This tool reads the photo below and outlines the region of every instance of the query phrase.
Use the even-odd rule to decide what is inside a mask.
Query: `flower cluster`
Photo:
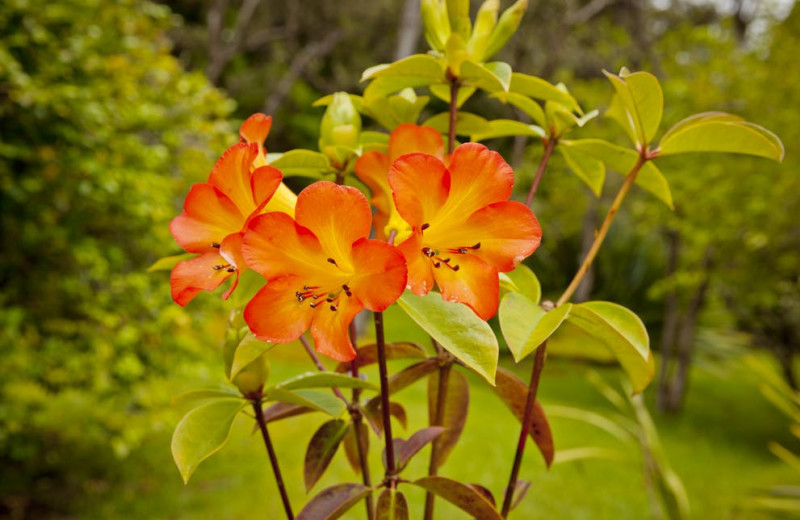
[[[177,264],[171,275],[172,297],[183,306],[202,290],[214,290],[232,275],[236,278],[222,297],[227,298],[236,287],[239,274],[250,267],[268,282],[245,307],[244,319],[258,339],[274,342],[296,341],[309,328],[317,350],[341,362],[356,356],[347,329],[361,309],[381,312],[398,299],[406,287],[416,294],[427,294],[437,285],[444,299],[468,305],[483,320],[495,315],[498,305],[498,272],[509,271],[539,246],[541,230],[533,213],[524,205],[510,200],[514,173],[500,155],[477,143],[462,144],[445,158],[442,136],[433,129],[405,123],[391,133],[387,155],[376,151],[364,153],[355,164],[355,173],[371,190],[375,216],[365,196],[357,189],[324,181],[316,182],[295,196],[282,182],[282,172],[266,164],[265,141],[272,119],[259,113],[248,119],[240,128],[241,142],[228,149],[213,168],[207,183],[192,186],[181,214],[170,223],[174,238],[186,251],[199,256]]]

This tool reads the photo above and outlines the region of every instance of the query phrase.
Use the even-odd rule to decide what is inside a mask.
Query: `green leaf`
[[[461,509],[473,517],[483,520],[502,520],[502,516],[484,496],[473,488],[467,485],[445,477],[433,476],[421,478],[410,483],[418,486],[440,497]]]
[[[557,148],[561,154],[570,170],[578,176],[591,190],[596,196],[600,196],[604,182],[605,176],[605,165],[601,160],[594,158],[582,153],[576,149],[569,147],[568,141],[562,141]]]
[[[432,94],[446,103],[450,103],[450,86],[448,85],[436,84],[438,85],[430,85],[429,88]],[[459,108],[473,95],[476,90],[474,87],[460,87],[457,96],[457,108]]]
[[[151,272],[167,270],[171,270],[180,262],[191,259],[199,255],[192,253],[185,253],[177,255],[160,258],[147,269],[147,272]]]
[[[576,328],[562,327],[549,341],[557,344],[563,341],[571,341],[579,343],[588,349],[595,348],[599,345],[611,352],[629,376],[635,393],[641,392],[654,377],[654,362],[649,345],[649,339],[645,326],[636,314],[622,306],[608,302],[588,302],[573,305],[567,322]]]
[[[349,428],[349,422],[339,419],[334,419],[323,424],[315,433],[310,441],[306,451],[304,462],[304,477],[306,492],[309,492],[324,473],[331,461]]]
[[[431,426],[420,430],[416,432],[407,440],[396,438],[392,442],[395,455],[396,464],[398,471],[401,471],[416,454],[429,443],[441,435],[446,429],[441,426]]]
[[[504,103],[508,103],[524,112],[540,127],[545,128],[548,126],[544,111],[538,103],[525,95],[513,92],[497,92],[491,96]]]
[[[522,424],[528,393],[528,387],[518,376],[500,367],[497,371],[497,384],[494,391],[509,409],[517,420]],[[529,437],[533,440],[543,457],[547,466],[551,466],[554,456],[554,447],[552,433],[547,418],[538,400],[534,403],[534,410],[530,418],[529,431]]]
[[[437,465],[442,466],[450,453],[457,444],[466,422],[469,403],[469,386],[466,377],[460,372],[456,370],[451,370],[447,379],[447,386],[445,394],[444,410],[442,424],[446,429],[437,441],[438,447]],[[429,424],[433,425],[438,401],[438,392],[440,372],[436,372],[428,380],[428,400]]]
[[[456,135],[469,135],[478,134],[489,131],[491,128],[487,120],[477,115],[465,112],[458,112],[456,122]],[[450,116],[448,112],[443,112],[430,118],[423,123],[423,126],[429,126],[439,131],[444,134],[448,134],[450,122],[449,118]]]
[[[391,78],[397,80],[397,85],[403,85],[393,92],[395,92],[407,87],[418,87],[445,82],[445,71],[442,61],[432,56],[424,54],[416,54],[402,59],[393,63],[377,65],[369,68],[363,72],[361,81],[380,78]]]
[[[520,293],[528,298],[534,303],[538,305],[541,299],[541,286],[539,280],[530,268],[523,264],[520,264],[512,271],[505,273],[499,273],[501,296],[504,295],[503,291]]]
[[[534,351],[555,332],[569,315],[571,304],[565,304],[547,313],[538,305],[520,293],[509,293],[504,296],[499,306],[499,322],[505,339],[517,363]]]
[[[239,343],[234,353],[229,377],[232,381],[240,371],[260,356],[276,346],[278,344],[262,341],[257,338],[249,331]]]
[[[629,73],[619,76],[603,71],[615,89],[616,93],[606,115],[616,121],[626,132],[637,147],[645,147],[649,145],[659,127],[663,112],[663,93],[657,78],[651,74],[644,72]]]
[[[417,344],[409,342],[395,342],[391,343],[386,343],[384,349],[387,360],[396,359],[423,359],[427,357],[425,350]],[[354,362],[358,368],[377,363],[378,359],[377,344],[370,344],[356,348],[357,355],[352,361],[339,363],[336,368],[336,372],[342,373],[349,372],[352,368]]]
[[[556,102],[579,114],[583,113],[575,98],[564,89],[559,88],[540,78],[522,73],[514,72],[512,75],[509,90],[514,93],[518,93],[536,99]]]
[[[506,63],[500,62],[496,62],[484,64],[479,64],[468,60],[462,63],[460,80],[467,85],[473,86],[481,89],[489,93],[501,92],[508,92],[512,74],[511,66]]]
[[[363,113],[364,105],[363,107],[364,101],[363,97],[355,94],[348,94],[353,105],[356,110]],[[328,106],[332,103],[334,98],[335,94],[331,94],[318,99],[312,103],[312,107]]]
[[[409,514],[407,501],[402,493],[393,488],[384,488],[377,500],[375,513],[376,515],[375,520],[409,520]]]
[[[240,399],[241,397],[239,393],[228,387],[221,387],[219,388],[209,388],[190,390],[173,397],[171,404],[174,406],[178,406],[199,401],[203,401],[220,398],[235,398]]]
[[[340,416],[345,411],[345,405],[331,393],[312,390],[302,390],[292,391],[281,388],[271,388],[266,390],[266,395],[265,399],[269,401],[276,401],[308,408],[315,410],[324,412],[334,417]]]
[[[529,125],[519,121],[504,119],[488,121],[488,128],[483,132],[473,134],[469,137],[473,141],[479,141],[501,137],[522,135],[541,138],[546,137],[545,130],[535,125]]]
[[[329,372],[308,372],[277,384],[275,387],[285,390],[291,390],[326,387],[358,388],[360,389],[379,390],[376,385],[365,380],[351,377],[345,374]]]
[[[296,515],[296,520],[334,520],[339,518],[355,505],[359,501],[371,492],[371,489],[361,484],[353,483],[344,483],[335,485],[325,489],[311,499],[301,511]]]
[[[488,324],[475,315],[473,311],[463,304],[444,301],[439,293],[430,293],[424,296],[417,296],[407,291],[398,299],[398,304],[403,310],[410,317],[447,350],[466,365],[474,370],[491,384],[494,384],[494,376],[497,366],[499,351],[497,340]]]
[[[700,152],[714,152],[733,153],[757,156],[782,161],[784,154],[783,144],[777,136],[763,127],[744,121],[736,120],[728,114],[713,115],[680,122],[670,129],[661,141],[658,153],[662,156]]]
[[[606,166],[619,173],[625,175],[632,170],[638,160],[639,156],[637,152],[631,149],[619,146],[600,139],[583,139],[570,141],[562,141],[559,145],[570,147],[571,149],[602,161]],[[672,194],[666,179],[653,161],[648,161],[641,167],[635,183],[655,196],[672,209],[674,208]]]
[[[227,441],[235,416],[249,403],[239,398],[226,397],[212,400],[203,404],[187,413],[177,425],[172,437],[171,448],[173,458],[185,483],[189,481],[190,477],[201,462],[221,449]]]
[[[280,169],[285,177],[297,176],[314,178],[315,179],[322,179],[325,175],[333,172],[330,162],[326,155],[315,151],[300,149],[295,149],[284,153],[269,165]]]

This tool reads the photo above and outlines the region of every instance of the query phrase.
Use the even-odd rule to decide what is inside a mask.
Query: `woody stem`
[[[539,185],[547,166],[552,153],[557,143],[557,138],[544,139],[545,143],[544,155],[539,163],[535,177],[526,199],[526,206],[530,207]]]
[[[447,388],[452,364],[448,363],[440,367],[439,374],[436,405],[433,422],[430,426],[442,426],[444,419],[444,413],[447,396]],[[438,438],[433,441],[430,458],[428,476],[436,476],[438,472],[438,466],[441,449],[441,443]],[[430,520],[433,518],[435,497],[431,492],[426,493],[424,520]],[[442,352],[443,350],[439,344],[435,343],[438,351]]]
[[[256,420],[262,435],[268,454],[285,512],[288,520],[293,520],[294,518],[289,499],[280,469],[276,454],[269,435],[261,407],[261,400],[259,398],[252,401]]]
[[[396,484],[396,469],[391,424],[389,390],[386,359],[383,319],[382,312],[374,312],[375,330],[379,369],[381,390],[381,402],[386,458],[386,474],[389,487],[394,488]]]
[[[357,451],[363,482],[366,487],[372,487],[367,455],[367,448],[364,442],[366,433],[361,412],[359,408],[361,390],[354,387],[352,391],[351,410],[351,416],[353,423],[353,430],[356,440]],[[368,520],[374,519],[374,504],[372,494],[365,495],[365,504]],[[349,329],[349,335],[352,343],[355,345],[357,336],[355,322],[351,322]],[[351,365],[351,376],[358,379],[358,358],[352,360]]]

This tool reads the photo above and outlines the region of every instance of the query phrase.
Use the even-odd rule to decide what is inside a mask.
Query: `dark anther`
[[[452,267],[453,272],[454,271],[458,271],[460,268],[460,266],[458,265],[456,265]]]
[[[475,250],[479,249],[481,245],[479,241],[478,243],[477,243],[471,247],[473,248],[471,249]]]
[[[347,284],[343,284],[342,287],[345,291],[349,291],[350,289]]]
[[[332,258],[327,258],[327,262],[328,262],[332,264],[336,265],[336,261]]]
[[[311,288],[307,285],[305,285],[303,286],[303,290],[309,291],[308,290]]]
[[[212,242],[211,245],[211,247],[216,248],[220,248],[221,246],[220,244],[216,242]]]
[[[424,231],[430,227],[430,224],[428,223],[423,223],[420,229]]]
[[[440,262],[436,262],[432,265],[436,268],[438,268],[442,265],[441,264]]]
[[[312,309],[316,307],[316,304],[312,302],[309,304]]]
[[[329,303],[332,303],[334,300],[334,298],[329,297],[327,299],[326,297],[326,301]]]
[[[232,273],[236,271],[236,268],[232,267],[229,267],[225,270],[229,273]]]
[[[215,265],[211,268],[216,271],[223,269],[226,266],[222,265]]]
[[[442,262],[447,263],[449,263],[451,259],[449,257],[445,259],[442,259]]]
[[[298,290],[296,293],[297,300],[300,302],[304,301],[305,299],[305,298],[302,293],[301,294]]]
[[[312,294],[312,298],[316,300],[317,299],[319,298],[319,295],[314,294],[313,296]]]
[[[466,254],[468,252],[467,248],[461,247],[463,248],[458,248],[457,252],[460,254]]]
[[[331,305],[330,308],[331,311],[337,311],[337,307],[335,305]]]
[[[425,247],[421,250],[423,254],[430,258],[431,257],[435,256],[435,252],[430,248],[429,247]]]

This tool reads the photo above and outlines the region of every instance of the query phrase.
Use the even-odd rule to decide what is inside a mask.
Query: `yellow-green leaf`
[[[757,156],[782,161],[784,154],[783,144],[777,136],[761,126],[744,121],[732,119],[727,114],[714,117],[707,117],[696,119],[687,123],[683,122],[679,123],[668,132],[661,141],[659,149],[659,156],[665,156],[685,153],[704,152],[714,152],[733,153]]]
[[[566,304],[546,313],[541,307],[528,298],[518,293],[508,293],[502,299],[499,309],[499,320],[502,332],[508,346],[517,363],[535,350],[556,331],[569,314],[572,304]]]
[[[570,170],[578,176],[592,191],[596,196],[600,196],[604,182],[605,176],[605,165],[601,160],[591,157],[581,152],[577,149],[570,147],[568,142],[564,141],[557,148],[561,154]]]
[[[542,100],[557,102],[578,113],[582,113],[580,108],[577,102],[571,94],[564,89],[555,86],[543,79],[533,76],[521,73],[514,72],[512,75],[509,90],[512,92],[522,94],[529,97]]]
[[[541,286],[539,281],[533,271],[524,264],[520,264],[512,271],[505,273],[499,273],[500,287],[501,296],[508,292],[515,292],[524,295],[534,303],[538,305],[541,299]]]
[[[194,253],[185,253],[177,255],[160,258],[147,269],[147,272],[150,272],[166,270],[172,270],[178,263],[199,256]]]
[[[488,128],[483,132],[473,134],[469,137],[473,141],[479,141],[501,137],[515,136],[520,135],[542,138],[546,136],[545,130],[535,125],[529,125],[519,121],[506,119],[498,119],[496,120],[488,121]]]
[[[489,121],[477,115],[465,112],[458,112],[456,122],[456,135],[471,135],[486,132],[490,129]],[[447,135],[449,128],[449,112],[443,112],[432,117],[425,121],[422,125],[431,127]]]
[[[608,111],[606,115],[616,121],[626,132],[637,147],[644,147],[649,145],[659,127],[663,112],[663,93],[656,77],[646,72],[623,73],[619,76],[603,71],[612,84],[616,92]]]

